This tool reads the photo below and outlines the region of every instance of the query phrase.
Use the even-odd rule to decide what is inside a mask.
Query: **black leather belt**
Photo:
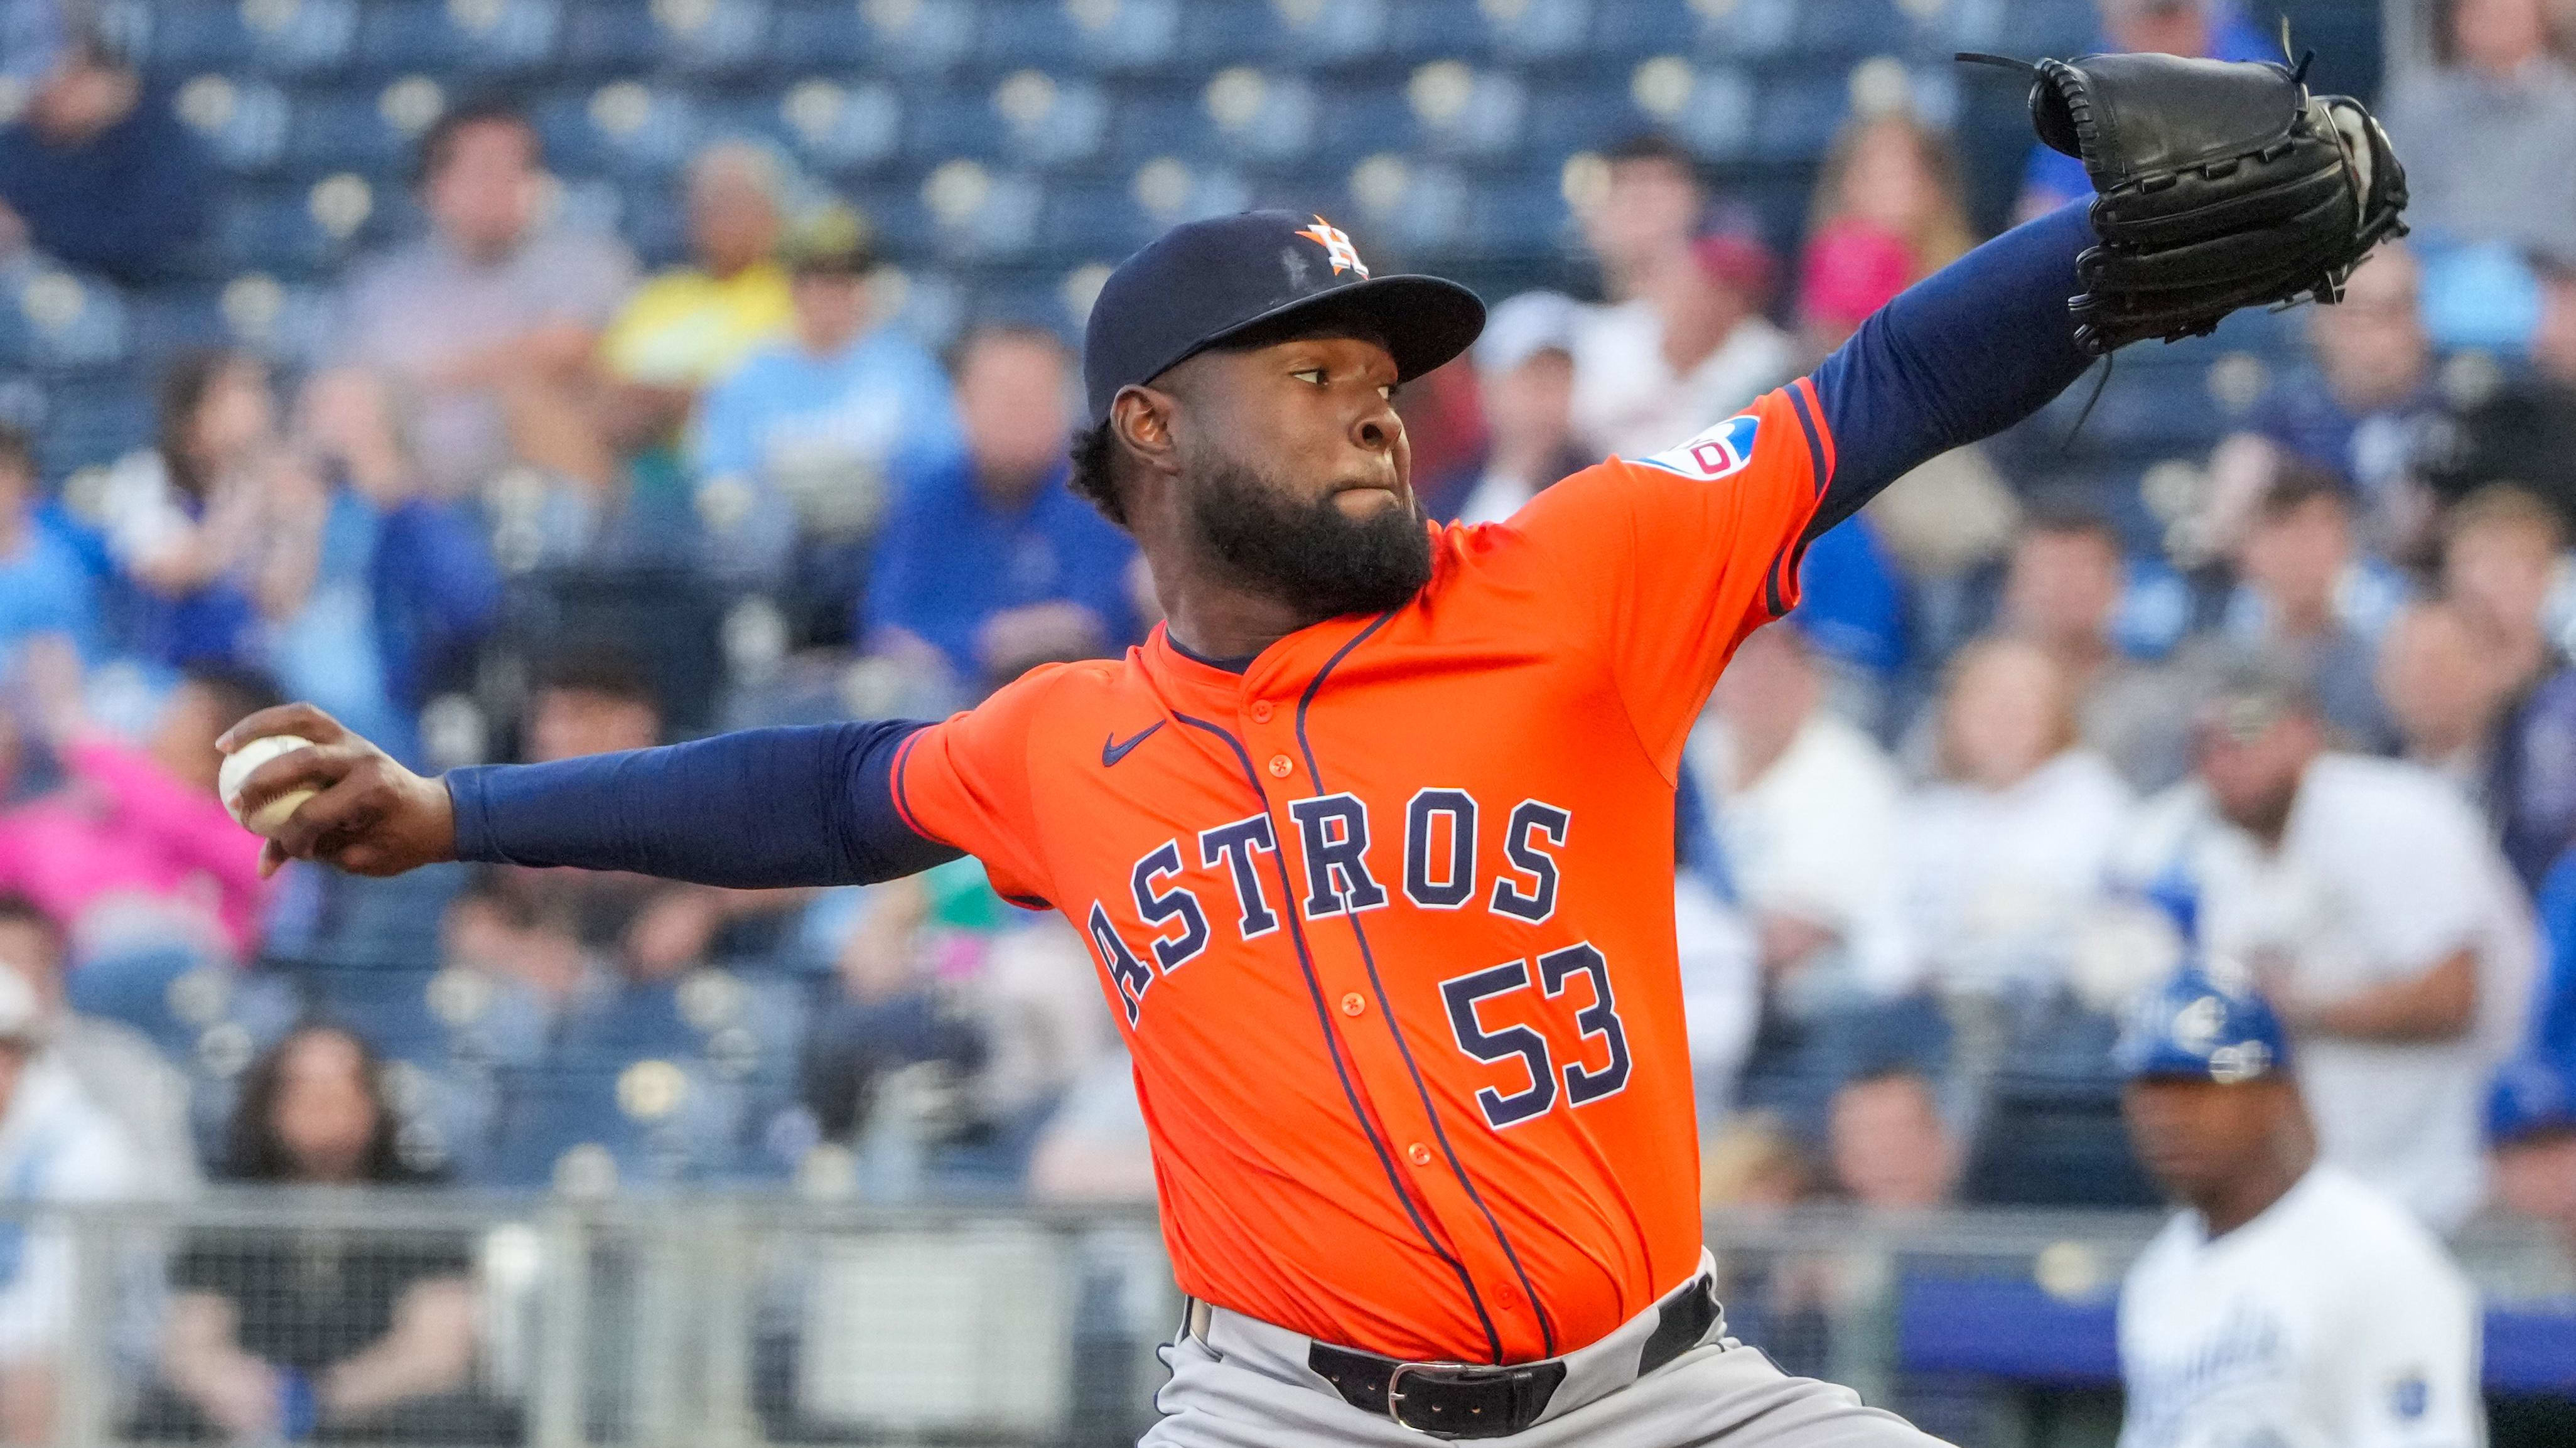
[[[1536,1423],[1567,1375],[1563,1358],[1502,1366],[1406,1362],[1317,1342],[1310,1347],[1309,1367],[1329,1382],[1353,1406],[1440,1439],[1481,1439],[1519,1433]],[[1636,1376],[1652,1374],[1698,1344],[1720,1317],[1714,1281],[1703,1275],[1659,1304],[1659,1321],[1641,1351]]]

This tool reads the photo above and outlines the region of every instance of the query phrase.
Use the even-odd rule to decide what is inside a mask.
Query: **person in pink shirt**
[[[176,948],[193,957],[244,961],[256,950],[267,885],[257,874],[259,840],[232,819],[216,794],[220,757],[212,742],[230,720],[280,698],[264,677],[229,666],[194,666],[168,694],[151,729],[139,744],[122,741],[93,726],[79,711],[76,675],[66,687],[61,661],[40,656],[27,665],[40,719],[63,777],[57,786],[0,813],[0,887],[24,893],[67,929],[79,960]]]

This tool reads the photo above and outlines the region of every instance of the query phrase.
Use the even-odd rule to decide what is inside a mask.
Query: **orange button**
[[[1348,993],[1342,998],[1341,1007],[1345,1015],[1355,1017],[1362,1015],[1366,1008],[1365,998],[1357,992]]]
[[[1260,700],[1253,703],[1249,711],[1253,720],[1258,723],[1267,723],[1272,717],[1273,705],[1268,700]]]
[[[1495,1301],[1500,1310],[1507,1312],[1518,1312],[1522,1306],[1521,1295],[1513,1288],[1507,1286],[1499,1289],[1495,1295]]]
[[[1268,764],[1269,772],[1275,777],[1284,779],[1293,772],[1294,765],[1289,756],[1282,754],[1272,756]]]
[[[1407,1153],[1410,1160],[1417,1166],[1428,1166],[1433,1159],[1431,1150],[1424,1144],[1417,1142],[1409,1146]]]

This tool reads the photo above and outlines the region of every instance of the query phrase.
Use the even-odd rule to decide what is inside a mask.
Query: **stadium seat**
[[[663,64],[676,71],[700,75],[738,73],[756,69],[767,61],[771,15],[768,0],[690,0],[686,3],[656,5],[652,11],[652,27]]]
[[[1514,61],[1534,62],[1584,54],[1594,46],[1594,0],[1527,0],[1516,6],[1477,6],[1490,34],[1494,54]]]
[[[1406,0],[1402,7],[1383,0],[1274,0],[1273,17],[1283,62],[1302,67],[1324,67],[1369,61],[1392,54],[1394,11],[1400,8],[1442,9],[1444,0]]]
[[[359,24],[357,0],[294,0],[290,3],[245,5],[236,0],[164,0],[151,7],[151,23],[140,57],[153,72],[175,79],[209,70],[246,68],[280,74],[325,71],[339,64],[349,52]]]
[[[1839,69],[1788,70],[1775,65],[1764,68],[1757,92],[1757,117],[1752,137],[1756,156],[1768,161],[1811,162],[1822,157],[1849,108],[1849,93],[1845,74]]]
[[[501,1072],[497,1117],[483,1179],[490,1184],[525,1189],[554,1185],[569,1153],[584,1146],[605,1152],[625,1184],[664,1184],[694,1179],[724,1168],[738,1154],[739,1092],[713,1086],[700,1074],[672,1061],[646,1058],[614,1069],[538,1069]]]
[[[1446,58],[1460,58],[1482,64],[1494,58],[1495,28],[1479,0],[1392,0],[1383,50],[1390,56],[1411,63]],[[1508,7],[1492,6],[1496,12]]]
[[[174,107],[178,115],[197,133],[209,154],[228,172],[246,175],[264,173],[281,162],[295,111],[287,93],[274,83],[255,76],[209,72],[189,78],[174,93]]]
[[[387,1058],[428,1066],[441,1065],[449,1058],[449,1028],[433,1005],[431,985],[437,974],[434,969],[350,968],[310,966],[288,971],[304,987],[313,1014],[349,1026]]]
[[[279,160],[293,174],[316,177],[336,171],[358,171],[377,178],[400,180],[408,167],[416,137],[389,122],[381,94],[375,88],[334,90],[305,90],[296,100]]]
[[[461,4],[443,0],[371,0],[360,27],[353,59],[361,67],[376,74],[424,73],[478,75],[534,69],[552,58],[566,20],[563,0],[493,0],[480,4]]]
[[[576,0],[565,19],[559,54],[563,66],[575,76],[599,79],[627,77],[649,68],[658,59],[659,36],[647,7],[633,0]]]

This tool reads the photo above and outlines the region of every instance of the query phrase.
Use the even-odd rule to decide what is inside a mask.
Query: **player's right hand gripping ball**
[[[230,814],[247,829],[266,837],[274,837],[301,804],[317,793],[309,788],[288,791],[267,802],[255,815],[244,815],[240,793],[250,774],[260,766],[281,755],[313,746],[309,740],[293,735],[272,735],[248,740],[224,758],[219,770],[218,794]]]
[[[2116,54],[2039,62],[2030,101],[2041,140],[2084,162],[2097,191],[2089,216],[2100,242],[2078,260],[2082,293],[2071,300],[2080,348],[2095,356],[2142,339],[2207,335],[2228,312],[2251,305],[2338,301],[2350,272],[2380,240],[2405,234],[2406,177],[2379,124],[2357,100],[2309,94],[2302,65],[2189,59],[2159,54]]]

